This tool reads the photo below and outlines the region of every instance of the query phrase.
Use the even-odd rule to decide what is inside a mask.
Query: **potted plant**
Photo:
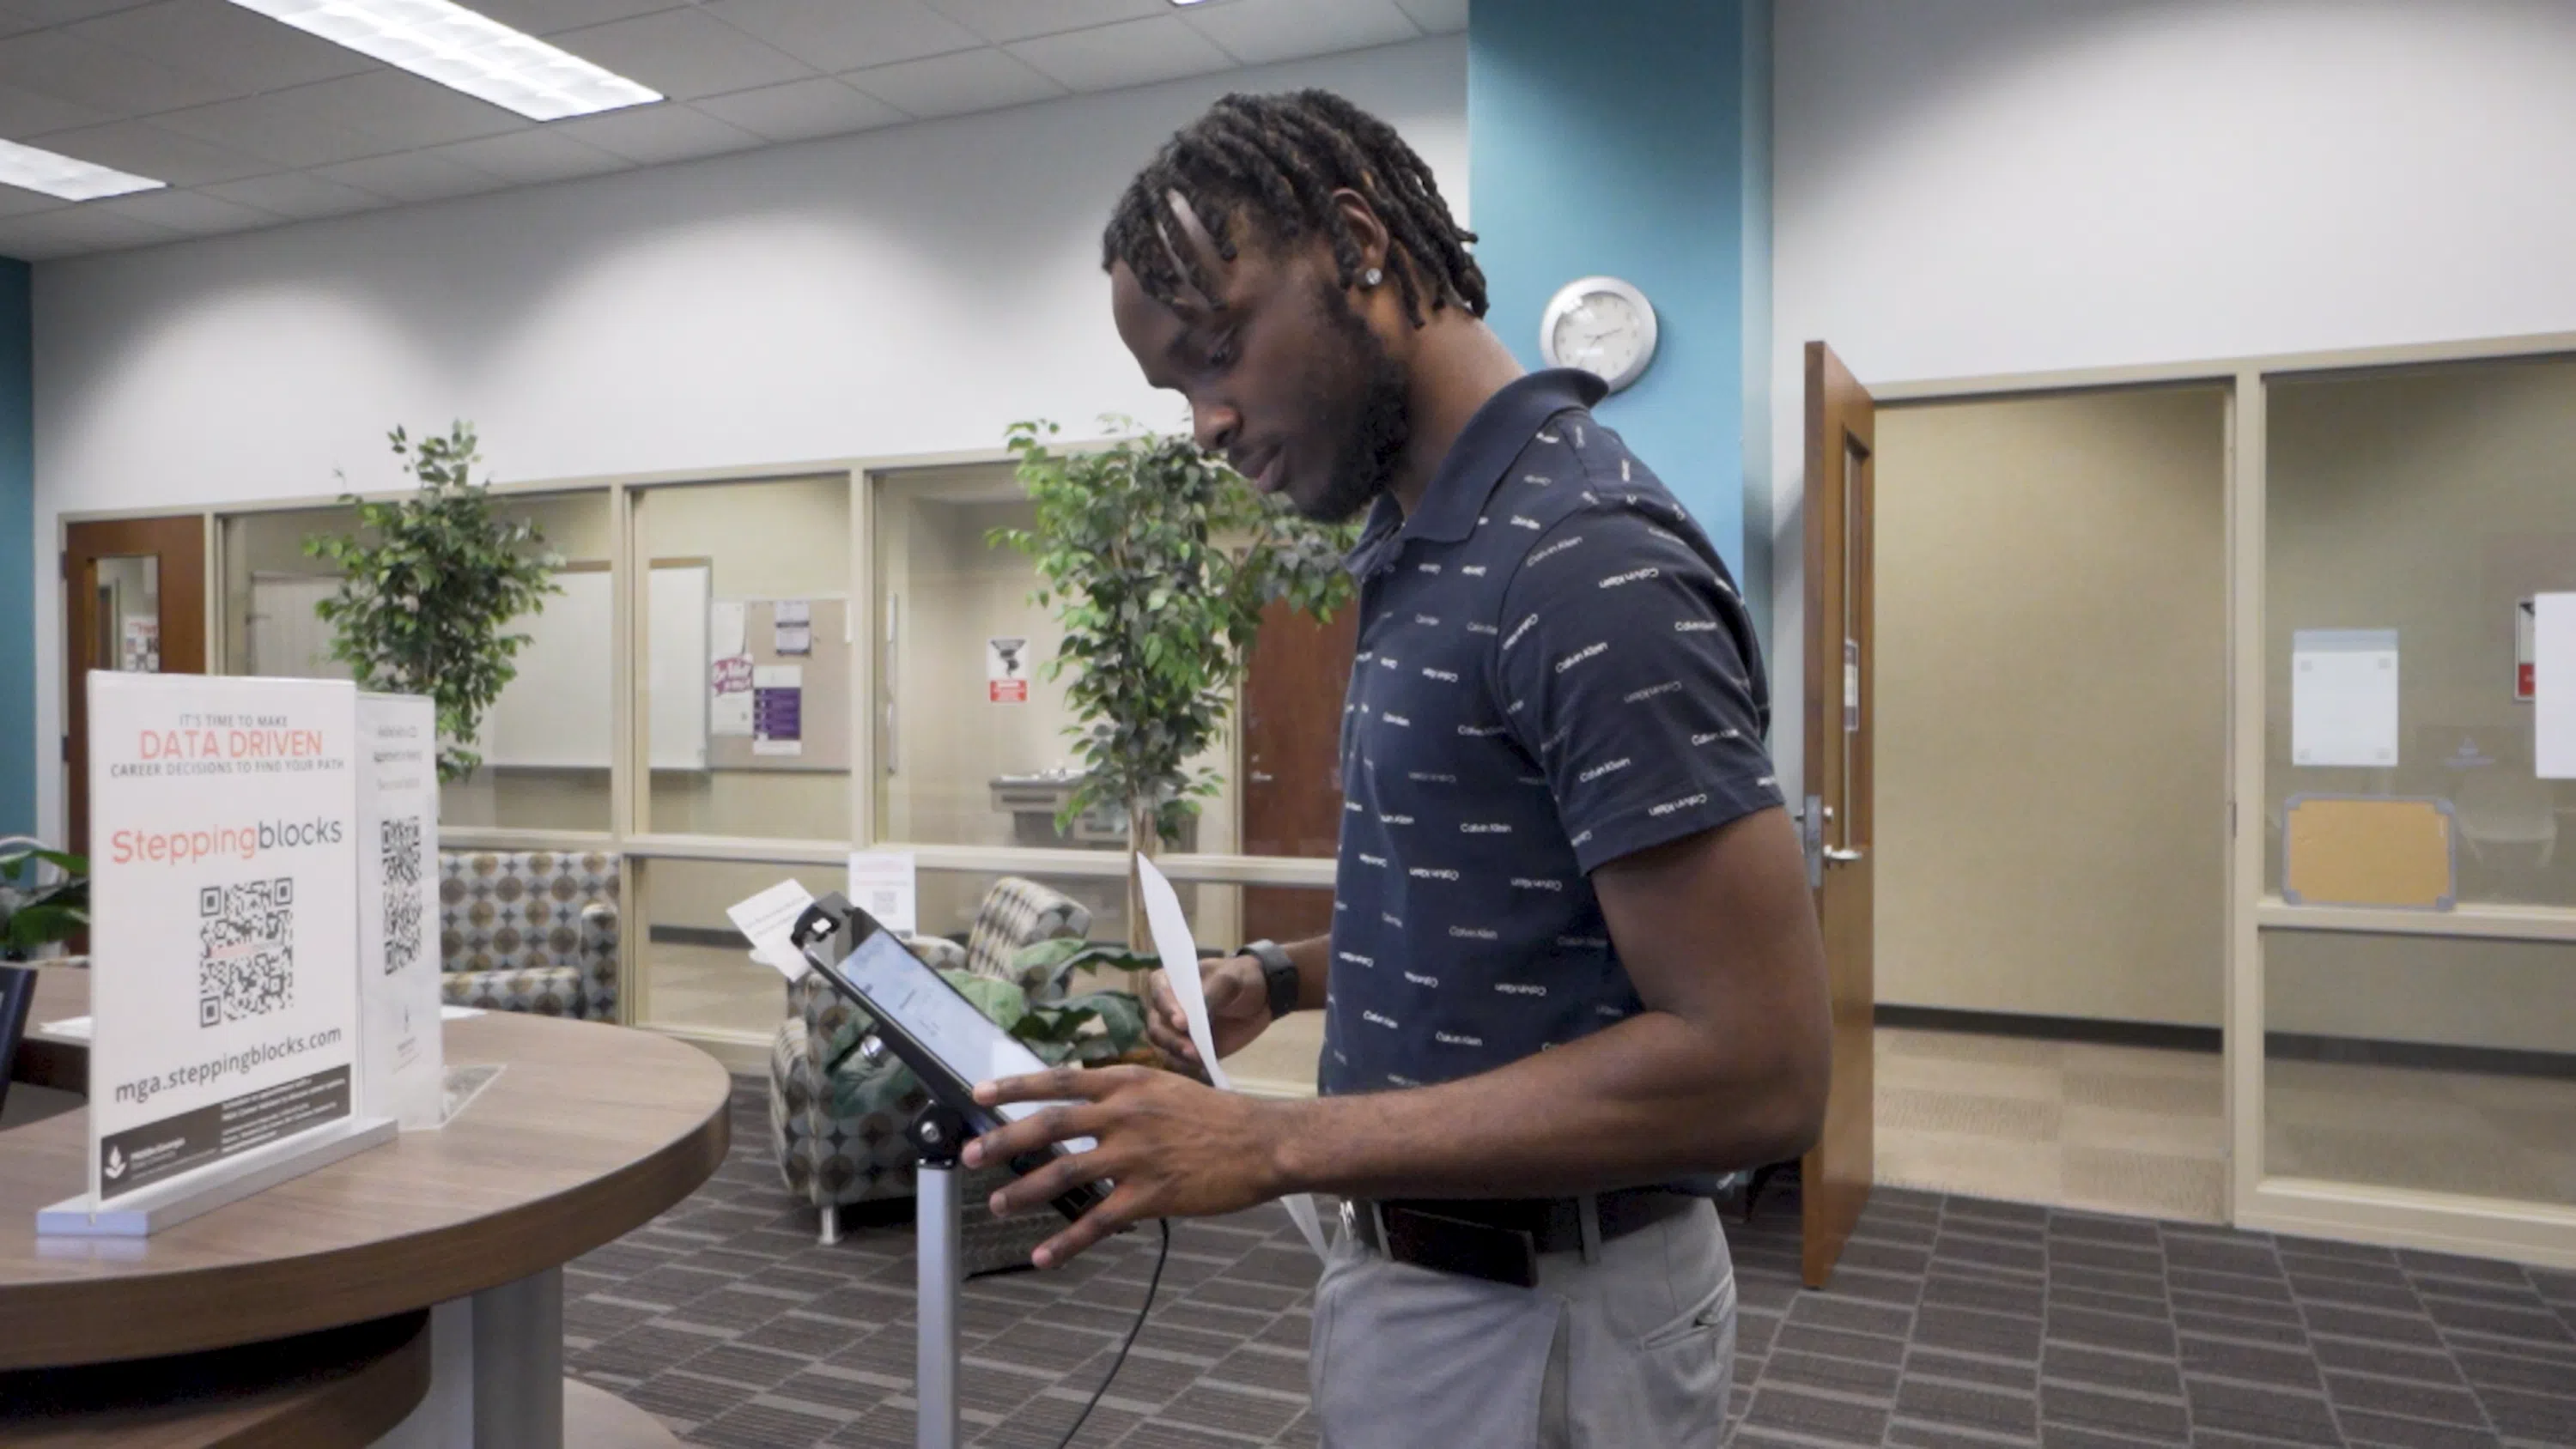
[[[318,605],[319,616],[333,628],[332,656],[350,664],[362,689],[427,696],[435,702],[439,735],[438,772],[443,784],[461,780],[481,763],[472,746],[483,715],[517,673],[512,659],[529,636],[503,632],[510,620],[541,610],[545,596],[561,591],[551,577],[559,563],[532,522],[505,518],[495,511],[486,483],[476,484],[469,475],[479,459],[475,429],[460,420],[447,435],[410,440],[400,427],[389,433],[391,447],[420,487],[410,495],[379,503],[343,495],[359,512],[359,529],[346,535],[309,537],[303,551],[337,566],[343,574],[338,593]]]
[[[1221,784],[1218,772],[1192,763],[1220,739],[1267,605],[1280,600],[1323,618],[1350,597],[1353,583],[1341,565],[1357,526],[1319,524],[1298,516],[1282,499],[1267,498],[1188,437],[1140,431],[1129,418],[1104,418],[1111,442],[1059,452],[1047,444],[1059,428],[1045,421],[1014,424],[1007,441],[1037,512],[1035,528],[995,530],[988,541],[1030,556],[1042,581],[1035,602],[1053,610],[1063,641],[1042,667],[1050,680],[1074,670],[1066,698],[1076,720],[1067,731],[1085,773],[1058,816],[1060,829],[1096,806],[1123,816],[1130,855],[1126,915],[1131,939],[1146,940],[1135,859],[1173,841]]]
[[[31,840],[20,838],[0,842],[0,961],[19,962],[30,960],[43,948],[73,939],[88,925],[88,862],[81,856],[50,850]],[[45,880],[49,868],[55,879]]]

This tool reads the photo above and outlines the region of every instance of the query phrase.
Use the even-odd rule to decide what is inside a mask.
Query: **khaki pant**
[[[1729,1256],[1713,1205],[1706,1205],[1605,1245],[1596,1263],[1569,1252],[1541,1258],[1539,1286],[1533,1291],[1391,1262],[1344,1234],[1333,1249],[1315,1296],[1311,1360],[1313,1406],[1324,1449],[1720,1449],[1732,1376],[1736,1297]]]

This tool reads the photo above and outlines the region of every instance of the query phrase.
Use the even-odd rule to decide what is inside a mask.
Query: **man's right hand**
[[[1271,1022],[1265,983],[1259,962],[1248,955],[1201,961],[1200,966],[1202,987],[1208,1006],[1211,1035],[1219,1057],[1230,1057],[1257,1038]],[[1191,1040],[1187,1020],[1164,972],[1157,970],[1152,981],[1147,1025],[1148,1037],[1163,1053],[1202,1071],[1205,1065]]]

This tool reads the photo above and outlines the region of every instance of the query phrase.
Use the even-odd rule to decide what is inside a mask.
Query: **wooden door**
[[[1326,858],[1336,855],[1343,801],[1339,767],[1339,727],[1356,645],[1358,609],[1354,601],[1325,624],[1280,602],[1267,609],[1248,667],[1243,693],[1242,849],[1245,854]],[[1332,915],[1331,891],[1278,887],[1246,887],[1243,924],[1246,940],[1294,941],[1329,933]]]
[[[63,558],[66,681],[63,754],[67,775],[67,845],[73,853],[87,853],[88,801],[86,682],[90,670],[200,674],[206,672],[205,524],[199,514],[76,523],[67,525]]]
[[[1823,1287],[1866,1203],[1874,1178],[1872,749],[1874,704],[1873,560],[1874,408],[1872,400],[1824,343],[1811,341],[1806,348],[1805,558],[1805,774],[1808,791],[1801,819],[1830,971],[1833,1059],[1826,1123],[1821,1139],[1801,1161],[1803,1278],[1810,1287]]]

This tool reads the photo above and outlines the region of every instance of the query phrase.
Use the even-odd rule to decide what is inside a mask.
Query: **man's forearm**
[[[1276,1104],[1268,1144],[1281,1193],[1308,1191],[1367,1197],[1529,1197],[1597,1191],[1779,1161],[1804,1150],[1811,1117],[1795,1065],[1753,1039],[1718,1042],[1677,1015],[1650,1011],[1599,1033],[1478,1076],[1432,1087]]]

